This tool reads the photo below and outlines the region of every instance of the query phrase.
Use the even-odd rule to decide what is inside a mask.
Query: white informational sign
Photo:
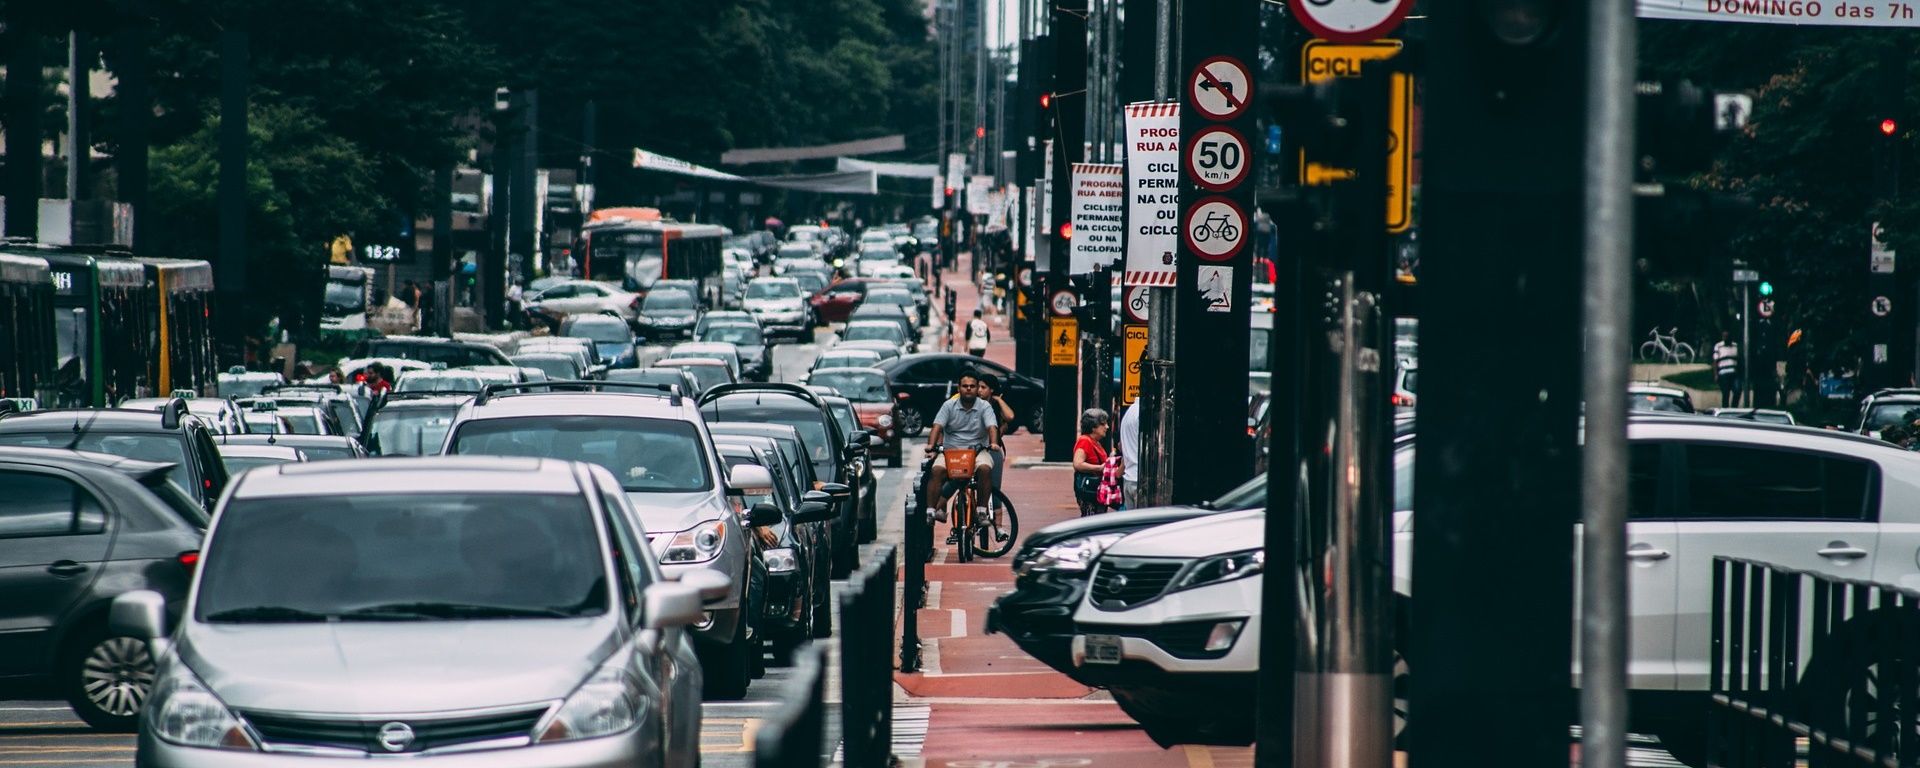
[[[1022,188],[1025,215],[1023,223],[1026,260],[1030,261],[1034,258],[1036,237],[1039,229],[1038,218],[1038,196],[1035,188],[1031,187]]]
[[[945,196],[945,176],[937,173],[932,180],[931,199],[931,207],[936,210],[943,209],[946,203]]]
[[[1233,268],[1225,266],[1200,265],[1197,269],[1197,284],[1200,298],[1207,312],[1231,312],[1231,299],[1233,283]]]
[[[1873,222],[1871,226],[1870,265],[1870,273],[1889,274],[1894,273],[1896,268],[1896,254],[1884,241],[1885,230],[1879,222]]]
[[[971,215],[985,216],[990,214],[992,210],[992,202],[991,197],[993,182],[992,176],[982,175],[974,175],[968,179],[966,198],[967,211]]]
[[[1123,167],[1118,164],[1074,163],[1072,167],[1072,236],[1069,242],[1069,273],[1081,274],[1108,267],[1120,260],[1123,254],[1125,194],[1126,190]]]
[[[1008,224],[1008,218],[1009,208],[1006,189],[994,188],[987,193],[988,209],[988,228],[1006,228]]]
[[[1124,285],[1174,287],[1176,280],[1176,260],[1178,233],[1179,166],[1179,105],[1172,103],[1142,103],[1126,105],[1128,227]]]
[[[1043,160],[1043,170],[1037,200],[1038,215],[1035,221],[1035,228],[1038,234],[1036,245],[1033,251],[1036,268],[1043,273],[1051,270],[1051,258],[1054,251],[1053,243],[1058,234],[1054,230],[1054,221],[1052,207],[1053,179],[1053,142],[1049,140],[1044,143]]]
[[[1920,16],[1911,4],[1806,0],[1637,0],[1637,14],[1640,18],[1722,22],[1887,28],[1920,28]]]
[[[962,187],[961,180],[966,179],[966,156],[961,153],[952,153],[948,155],[945,177],[957,188]]]

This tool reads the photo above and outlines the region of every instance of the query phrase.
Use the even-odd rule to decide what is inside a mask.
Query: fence
[[[1807,766],[1920,766],[1920,673],[1920,592],[1735,558],[1717,557],[1714,561],[1708,726],[1708,764],[1733,768],[1793,768],[1803,755]]]
[[[754,768],[817,768],[824,763],[826,752],[824,748],[825,706],[824,702],[825,662],[823,645],[809,644],[795,654],[796,688],[804,694],[784,702],[777,712],[766,720],[755,734],[754,747]]]
[[[922,511],[924,507],[925,467],[921,475],[914,478],[912,491],[906,495],[904,512],[905,524],[904,538],[905,556],[902,590],[900,658],[899,671],[907,673],[919,672],[921,668],[921,644],[918,631],[917,611],[924,606],[927,591],[926,572],[927,560],[932,548],[933,526]]]
[[[891,755],[893,645],[895,628],[895,589],[898,573],[896,548],[888,546],[870,551],[866,567],[854,574],[840,600],[841,655],[840,660],[844,765],[848,768],[871,768],[890,764]]]

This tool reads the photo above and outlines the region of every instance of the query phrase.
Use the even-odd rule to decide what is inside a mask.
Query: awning
[[[748,181],[742,177],[691,163],[686,161],[635,148],[633,152],[632,168],[642,169],[726,181]]]
[[[723,164],[734,165],[814,159],[823,159],[846,155],[861,155],[900,151],[905,150],[904,135],[896,134],[876,138],[808,147],[760,148],[730,150],[722,154],[721,160]]]
[[[870,171],[879,176],[922,179],[935,179],[939,172],[938,165],[933,163],[918,164],[868,161],[840,156],[837,160],[837,170],[842,172],[861,171]]]
[[[877,194],[877,178],[873,171],[851,171],[830,173],[753,177],[746,180],[763,186],[831,194],[851,194],[872,195]]]

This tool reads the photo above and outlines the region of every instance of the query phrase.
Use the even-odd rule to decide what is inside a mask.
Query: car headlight
[[[242,723],[193,673],[184,663],[174,663],[155,689],[147,705],[153,732],[165,741],[183,746],[253,751],[258,748]]]
[[[775,573],[791,572],[797,569],[797,561],[793,548],[772,548],[764,551],[762,557],[768,571]]]
[[[1174,582],[1169,591],[1174,591],[1221,583],[1261,573],[1264,567],[1264,548],[1248,550],[1202,559],[1192,566]]]
[[[622,733],[638,725],[650,709],[652,702],[631,670],[624,655],[617,655],[603,665],[566,699],[536,741],[547,742],[594,738]]]
[[[887,427],[891,427],[894,423],[893,417],[889,414],[882,414],[876,421],[877,425],[884,428]]]
[[[661,558],[662,563],[686,563],[701,562],[714,559],[722,549],[726,524],[724,520],[712,520],[674,534]]]
[[[1124,533],[1111,533],[1071,539],[1054,544],[1048,547],[1031,560],[1020,565],[1017,570],[1020,575],[1038,572],[1084,572],[1099,555],[1116,541],[1124,537]]]

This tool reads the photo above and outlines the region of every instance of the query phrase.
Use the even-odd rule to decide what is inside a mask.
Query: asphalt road
[[[79,721],[62,701],[53,700],[45,691],[18,688],[0,691],[0,766],[114,768],[132,765],[135,749],[133,735],[98,733]],[[703,708],[701,748],[703,765],[718,768],[751,765],[753,737],[760,725],[797,691],[791,668],[769,668],[766,677],[753,681],[743,701],[707,702]],[[814,343],[779,345],[774,352],[774,379],[780,381],[798,381],[824,346],[832,341],[831,335],[822,330]],[[907,471],[878,469],[878,509],[882,515],[900,508]],[[827,745],[837,745],[839,735],[837,671],[837,637],[827,639],[829,660]],[[643,348],[641,358],[645,363],[665,355],[665,346]],[[844,587],[844,582],[834,582],[836,596]]]

